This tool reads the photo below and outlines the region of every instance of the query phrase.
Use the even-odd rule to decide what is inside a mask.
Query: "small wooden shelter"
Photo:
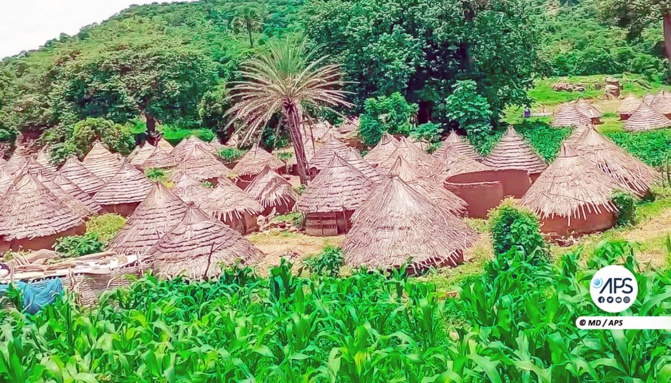
[[[671,126],[671,120],[663,114],[644,102],[643,102],[625,122],[624,125],[625,130],[632,132],[636,132],[659,129],[669,127]]]
[[[105,185],[105,181],[97,176],[88,169],[75,157],[69,157],[60,169],[60,174],[67,178],[84,191],[90,195],[94,194],[98,191]]]
[[[519,134],[515,130],[511,125],[501,139],[487,157],[484,159],[483,164],[493,169],[514,169],[525,170],[531,175],[533,179],[546,169],[547,165],[543,159],[539,156],[531,145]]]
[[[617,112],[620,116],[620,120],[627,120],[638,108],[641,104],[642,100],[632,94],[630,94],[621,101],[618,107]]]
[[[384,133],[379,143],[372,149],[366,154],[365,159],[371,166],[376,167],[382,162],[386,160],[396,149],[398,147],[399,141],[393,136],[387,133]]]
[[[291,212],[298,198],[297,194],[293,189],[290,183],[267,166],[261,173],[256,176],[252,183],[246,187],[245,192],[261,204],[264,209],[262,215],[266,216],[271,215],[273,211],[277,214],[285,214]]]
[[[107,181],[113,177],[119,170],[119,169],[124,162],[123,158],[118,154],[111,153],[101,142],[96,141],[91,150],[86,156],[82,162],[83,165],[90,171],[104,181]]]
[[[144,144],[135,154],[130,160],[130,164],[136,167],[140,168],[143,164],[155,150],[157,148],[148,142],[145,142]]]
[[[433,158],[440,158],[445,156],[445,152],[449,149],[452,149],[461,155],[469,158],[476,161],[481,161],[482,159],[468,139],[457,134],[453,129],[448,136],[442,141],[441,145],[433,154]]]
[[[210,181],[214,183],[220,177],[226,176],[231,170],[221,162],[202,145],[193,145],[189,150],[182,158],[178,160],[180,162],[176,169],[178,171],[183,171],[188,173],[193,178],[200,181]]]
[[[578,127],[591,124],[592,122],[590,117],[586,115],[579,109],[577,104],[573,102],[566,102],[561,105],[554,115],[551,125],[554,127]]]
[[[209,215],[218,219],[240,233],[244,235],[260,230],[256,219],[263,211],[262,205],[226,178],[221,178],[218,182],[216,187],[202,200],[198,204],[199,208]]]
[[[152,187],[151,181],[139,170],[135,168],[125,161],[115,175],[106,183],[104,187],[95,194],[94,201],[102,206],[103,210],[107,212],[119,214],[126,217],[131,215],[142,201],[145,199]]]

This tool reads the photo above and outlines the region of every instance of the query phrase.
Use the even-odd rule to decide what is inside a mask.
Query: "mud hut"
[[[145,176],[141,171],[135,168],[126,161],[117,172],[105,185],[105,186],[94,195],[94,201],[102,206],[103,210],[107,212],[119,214],[126,217],[131,215],[137,207],[146,197],[152,187],[152,183]]]
[[[75,157],[69,157],[60,169],[60,174],[67,178],[80,188],[91,196],[101,189],[105,185],[105,181],[94,174],[89,170]]]
[[[593,125],[601,124],[602,123],[601,119],[602,115],[601,111],[595,107],[595,106],[584,99],[580,97],[575,103],[576,108],[579,112],[585,116],[590,119],[590,123]]]
[[[187,278],[197,280],[214,278],[220,275],[222,265],[230,266],[238,262],[247,265],[252,265],[260,261],[263,255],[256,247],[239,233],[221,222],[208,216],[199,209],[192,205],[187,211],[183,220],[147,251],[147,259],[153,266],[154,271],[159,275],[169,277],[183,276]]]
[[[564,144],[561,149],[559,155],[546,171],[542,174],[521,200],[522,204],[540,215],[542,232],[555,236],[580,235],[606,230],[614,225],[616,221],[616,208],[610,200],[618,187],[616,182],[597,167],[580,156],[572,149],[568,145]]]
[[[144,142],[146,143],[138,150],[130,161],[130,164],[138,168],[140,168],[143,164],[149,157],[152,153],[153,154],[156,148],[148,142]]]
[[[641,104],[642,100],[632,94],[630,94],[620,102],[617,111],[620,117],[620,120],[627,120]]]
[[[344,158],[350,165],[362,173],[372,181],[376,184],[378,184],[384,181],[384,177],[371,165],[360,155],[356,149],[350,147]]]
[[[660,112],[654,109],[644,102],[631,115],[625,122],[624,125],[625,130],[632,132],[637,132],[665,128],[671,126],[671,120],[670,120]]]
[[[349,149],[347,146],[332,135],[329,135],[325,145],[316,151],[315,155],[309,160],[309,168],[314,175],[329,165],[333,157],[333,155],[337,153],[340,157],[346,157]]]
[[[67,206],[45,186],[29,173],[25,172],[20,174],[9,188],[0,202],[0,250],[35,250],[51,248],[58,237],[83,234],[85,230],[85,224],[81,217]]]
[[[85,205],[89,209],[92,214],[97,214],[102,210],[101,206],[95,202],[91,196],[62,174],[58,174],[53,180],[54,183],[64,191]]]
[[[410,270],[419,270],[431,267],[455,266],[463,262],[463,253],[477,238],[477,234],[469,227],[454,216],[440,208],[397,176],[392,176],[385,185],[376,189],[353,216],[354,225],[347,236],[343,247],[346,263],[352,267],[364,267],[374,269],[388,269],[397,268],[407,263]]]
[[[396,162],[398,158],[402,158],[412,164],[413,167],[423,174],[431,175],[438,166],[438,162],[428,154],[409,142],[405,139],[401,139],[395,151],[386,159],[379,163],[376,169],[380,174],[388,174],[389,172]]]
[[[527,171],[531,176],[533,180],[548,167],[545,161],[539,156],[531,145],[519,134],[515,130],[511,125],[501,139],[487,157],[483,160],[483,164],[493,169],[517,169]]]
[[[385,133],[382,137],[380,141],[374,148],[369,151],[365,157],[366,162],[368,162],[371,166],[376,167],[382,162],[384,161],[395,151],[399,144],[399,142],[396,138],[389,134]]]
[[[156,147],[153,152],[142,164],[140,168],[144,170],[149,169],[166,169],[176,167],[178,163],[169,153],[158,147]]]
[[[87,154],[82,163],[87,169],[104,181],[107,181],[113,177],[119,170],[124,161],[120,155],[111,153],[107,148],[105,148],[101,142],[97,141],[89,153]]]
[[[53,181],[55,179],[50,179],[45,175],[43,171],[35,170],[34,172],[30,172],[43,186],[47,188],[66,206],[72,211],[79,215],[82,219],[86,219],[93,214],[93,211],[85,204],[64,190]]]
[[[209,215],[218,219],[230,227],[244,235],[260,230],[257,221],[257,217],[263,212],[263,208],[260,204],[241,189],[226,178],[222,178],[218,181],[217,185],[198,205],[200,209]]]
[[[186,202],[193,202],[197,204],[204,200],[212,190],[211,188],[207,188],[199,181],[193,178],[186,171],[177,171],[172,175],[170,179],[173,183],[172,191]]]
[[[156,183],[147,196],[128,219],[124,226],[110,243],[110,250],[127,255],[132,254],[143,255],[162,237],[183,220],[187,210],[187,204],[175,194],[169,190],[161,183]]]
[[[571,102],[567,102],[560,105],[560,106],[554,115],[551,126],[556,127],[578,127],[591,124],[592,120],[589,117],[581,112],[578,108],[576,103]]]
[[[233,173],[238,176],[237,183],[241,188],[246,187],[253,179],[257,175],[267,166],[279,173],[283,173],[286,167],[283,161],[261,148],[255,143],[252,148],[241,158],[232,170]]]
[[[481,161],[482,159],[468,140],[465,137],[459,136],[453,129],[448,136],[448,137],[443,140],[440,147],[433,154],[433,158],[440,158],[445,156],[445,152],[450,148],[454,149],[458,153],[473,160],[477,161]]]
[[[229,168],[219,161],[201,145],[193,145],[190,149],[179,161],[179,164],[176,169],[178,171],[183,171],[189,174],[193,178],[200,181],[209,181],[214,183],[220,177],[224,177],[230,172]]]
[[[311,182],[307,190],[299,199],[296,205],[297,209],[305,215],[304,225],[306,234],[316,236],[332,236],[347,233],[351,227],[351,216],[370,194],[374,187],[374,183],[362,173],[356,169],[334,152],[332,160]]]
[[[285,214],[291,212],[298,198],[297,194],[293,189],[290,183],[281,176],[268,167],[267,167],[245,188],[245,192],[262,205],[264,209],[262,215],[269,216],[274,212],[276,214]]]

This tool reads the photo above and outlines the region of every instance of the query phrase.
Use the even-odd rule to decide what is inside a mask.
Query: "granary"
[[[346,264],[352,267],[364,267],[374,269],[394,269],[408,263],[411,272],[432,267],[455,266],[463,262],[463,253],[477,238],[477,234],[458,218],[436,205],[397,176],[392,176],[386,184],[376,189],[353,216],[354,225],[347,236],[343,248]]]
[[[399,141],[394,137],[388,133],[384,133],[379,143],[372,149],[366,154],[365,159],[371,166],[376,167],[382,162],[386,160],[396,149],[398,147]]]
[[[533,180],[548,167],[545,161],[537,154],[532,146],[519,134],[515,130],[511,125],[487,157],[483,160],[483,164],[493,169],[507,170],[510,169],[523,170],[527,171]]]
[[[97,214],[102,210],[101,206],[95,202],[91,196],[62,174],[57,174],[57,176],[51,181],[67,193],[78,200],[82,203],[89,209],[92,214]]]
[[[663,114],[668,118],[671,118],[671,93],[665,91],[661,91],[657,96],[651,105],[655,110]]]
[[[133,254],[144,255],[162,237],[183,220],[187,210],[187,204],[180,198],[161,183],[156,183],[125,224],[110,243],[110,250],[127,255]]]
[[[409,142],[404,138],[402,138],[394,152],[384,160],[379,163],[376,169],[380,174],[388,174],[398,158],[403,158],[409,162],[420,172],[428,175],[433,173],[438,166],[438,163],[428,154]]]
[[[117,172],[105,185],[105,186],[94,195],[94,201],[102,206],[103,210],[110,213],[114,213],[129,217],[146,197],[152,187],[151,181],[139,170],[135,168],[127,162],[124,162]]]
[[[83,165],[90,171],[104,181],[107,181],[113,177],[118,171],[124,161],[120,155],[111,153],[101,142],[96,141],[91,150],[86,156],[82,162]]]
[[[139,168],[155,150],[155,147],[148,142],[145,142],[143,146],[138,150],[130,160],[130,164],[134,166]]]
[[[165,235],[147,251],[147,263],[151,264],[155,273],[161,276],[171,277],[182,276],[195,280],[215,278],[221,274],[222,266],[231,266],[239,262],[245,265],[252,265],[259,262],[263,255],[256,247],[239,233],[218,220],[208,216],[192,204],[188,209],[183,220]]]
[[[285,172],[286,167],[283,161],[261,148],[255,143],[252,148],[241,158],[232,170],[233,173],[238,177],[236,183],[242,188],[246,187],[253,179],[257,175],[267,166],[280,174]]]
[[[177,171],[171,176],[170,180],[174,183],[171,190],[185,202],[193,202],[197,204],[204,200],[213,189],[206,187],[199,181],[190,176],[188,172],[184,171]]]
[[[218,219],[230,227],[244,235],[260,230],[257,221],[257,217],[263,212],[263,208],[260,204],[232,182],[226,178],[221,178],[212,190],[198,205],[200,209],[209,215]]]
[[[333,157],[333,155],[337,153],[340,157],[346,157],[349,148],[347,146],[332,135],[329,135],[325,145],[316,151],[315,155],[309,160],[309,167],[313,175],[328,166]]]
[[[627,120],[641,104],[642,100],[632,94],[630,94],[621,101],[618,107],[617,112],[619,114],[620,120]]]
[[[602,123],[601,119],[602,115],[601,111],[595,107],[595,106],[584,99],[580,98],[574,103],[578,111],[585,116],[590,119],[590,123],[594,125],[600,124]]]
[[[671,126],[671,121],[662,113],[654,109],[644,101],[624,123],[624,129],[631,132],[635,132],[651,130],[665,128]]]
[[[589,117],[580,111],[575,103],[571,102],[562,103],[554,115],[551,125],[554,127],[576,127],[588,125],[593,121]]]
[[[611,200],[615,191],[619,188],[615,180],[604,173],[595,165],[580,156],[571,148],[563,143],[559,155],[546,171],[542,174],[521,200],[522,205],[528,207],[540,216],[542,231],[553,236],[562,236],[586,234],[605,230],[613,226],[616,222],[616,208]]]
[[[226,176],[231,170],[218,160],[213,154],[209,153],[203,145],[193,145],[189,150],[181,159],[178,159],[179,163],[177,167],[177,171],[183,171],[189,174],[193,178],[200,181],[209,181],[215,183],[217,178]]]
[[[85,224],[80,215],[73,211],[45,186],[29,173],[25,172],[19,174],[7,191],[0,202],[0,250],[35,250],[51,248],[57,239],[62,236],[75,235],[82,235],[85,231]]]
[[[141,169],[166,169],[175,167],[178,163],[170,154],[161,148],[157,146],[150,155],[140,166]]]
[[[64,163],[59,172],[64,176],[71,181],[81,189],[90,195],[94,194],[98,191],[105,185],[105,181],[94,174],[89,170],[75,157],[70,157]]]
[[[190,136],[190,137],[179,142],[173,149],[170,154],[180,163],[186,155],[195,147],[198,147],[203,150],[213,155],[215,155],[217,152],[216,148],[210,144],[202,140],[195,136]]]
[[[372,181],[376,184],[381,183],[384,179],[383,175],[382,175],[360,155],[356,149],[350,147],[344,158],[350,165],[362,173]]]
[[[257,175],[253,181],[245,188],[245,192],[262,205],[264,209],[262,215],[267,216],[273,213],[278,214],[285,214],[291,212],[298,198],[297,194],[293,189],[290,183],[267,166],[261,173]]]
[[[597,166],[605,173],[615,179],[620,186],[632,192],[639,197],[649,194],[651,186],[661,177],[657,171],[636,158],[621,148],[613,142],[595,130],[589,128],[574,142],[573,146],[579,155]]]
[[[433,157],[436,158],[444,157],[444,153],[449,148],[453,148],[456,152],[473,160],[477,161],[481,161],[482,159],[478,154],[475,149],[465,137],[459,136],[453,129],[448,136],[442,142],[440,147],[433,153]]]
[[[298,201],[296,207],[305,217],[304,225],[306,234],[316,236],[332,236],[347,233],[351,227],[351,216],[370,194],[374,187],[373,181],[352,166],[335,152],[331,161],[311,182],[308,188]]]

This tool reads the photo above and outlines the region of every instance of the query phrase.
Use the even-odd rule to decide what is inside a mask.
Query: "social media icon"
[[[607,299],[607,303],[613,303],[614,299],[613,297],[608,297]]]

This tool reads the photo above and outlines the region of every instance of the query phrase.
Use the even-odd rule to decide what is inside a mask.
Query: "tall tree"
[[[352,106],[345,99],[345,92],[339,89],[342,84],[339,65],[325,63],[325,57],[314,59],[314,51],[307,50],[305,41],[298,44],[287,42],[271,44],[268,51],[244,63],[240,74],[244,81],[235,82],[229,97],[233,105],[227,114],[232,117],[229,124],[242,123],[247,132],[242,140],[247,141],[277,113],[281,114],[283,122],[288,129],[293,143],[300,178],[303,185],[309,181],[308,168],[300,126],[303,122],[306,108],[312,110],[324,109],[332,111],[333,107]]]
[[[263,20],[265,16],[265,11],[259,4],[251,3],[244,3],[235,7],[235,15],[231,21],[232,24],[235,30],[243,30],[247,32],[250,45],[252,48],[254,47],[253,32],[257,31],[262,25]]]

